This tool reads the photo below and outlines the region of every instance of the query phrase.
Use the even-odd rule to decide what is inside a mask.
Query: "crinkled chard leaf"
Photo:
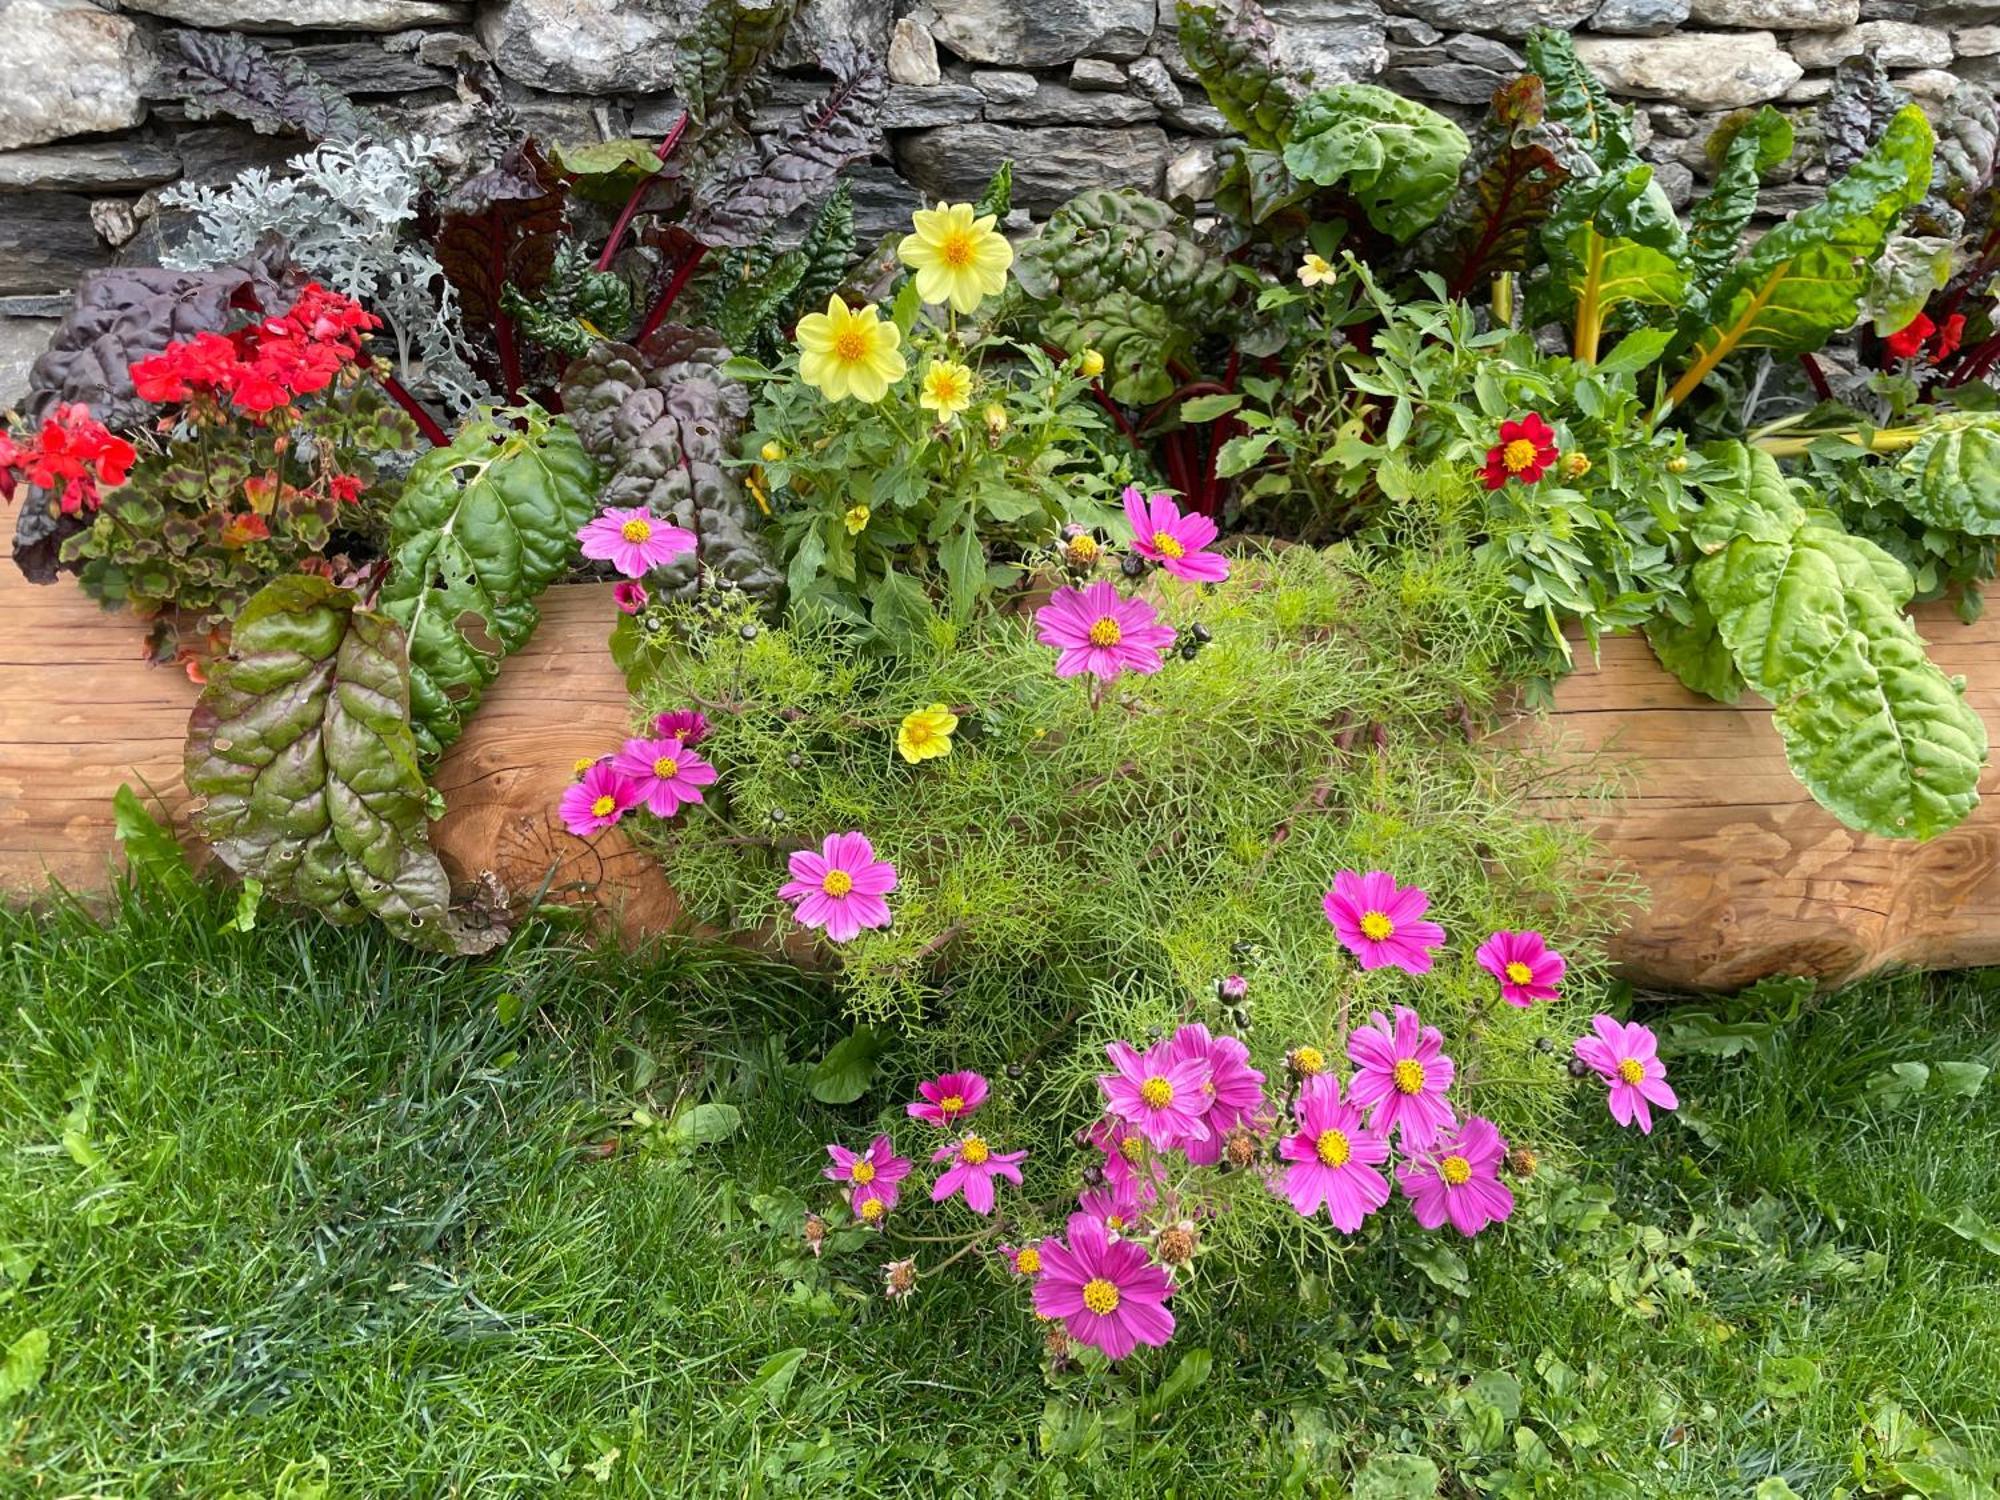
[[[351,142],[380,133],[381,124],[293,54],[276,56],[251,39],[236,32],[175,30],[168,34],[169,46],[148,91],[156,97],[180,99],[195,119],[227,116],[244,121],[263,134],[299,133],[315,141]]]
[[[408,637],[410,720],[417,750],[427,763],[455,740],[506,655],[522,647],[539,621],[534,599],[563,573],[574,554],[576,532],[596,512],[596,468],[568,423],[532,407],[517,412],[485,413],[466,423],[450,445],[424,454],[413,467],[390,518],[389,567],[378,606]]]
[[[777,223],[799,208],[831,192],[842,170],[873,153],[880,144],[879,114],[888,92],[888,76],[879,64],[848,48],[829,57],[837,81],[823,98],[806,107],[776,134],[738,152],[707,176],[698,187],[686,227],[706,245],[742,248],[754,245]]]
[[[1306,91],[1276,58],[1276,30],[1255,0],[1219,4],[1206,0],[1180,0],[1178,7],[1178,37],[1183,57],[1194,71],[1215,107],[1254,150],[1276,150],[1285,144],[1292,115]]]
[[[1791,158],[1795,136],[1789,120],[1768,105],[1719,132],[1709,145],[1715,164],[1711,189],[1692,208],[1689,218],[1686,262],[1691,291],[1704,299],[1737,256],[1744,233],[1755,211],[1761,178]]]
[[[1495,90],[1490,111],[1464,164],[1457,189],[1423,243],[1424,259],[1448,273],[1450,296],[1463,297],[1496,274],[1528,269],[1534,234],[1549,215],[1553,201],[1576,165],[1579,149],[1565,127],[1547,119],[1544,84],[1532,74]]]
[[[1344,84],[1316,92],[1299,105],[1292,118],[1289,141],[1282,153],[1285,166],[1297,177],[1324,187],[1339,187],[1353,197],[1376,229],[1405,242],[1437,218],[1453,195],[1470,146],[1462,130],[1436,111],[1373,84]]]
[[[1832,516],[1800,508],[1768,454],[1726,443],[1706,452],[1716,476],[1701,478],[1706,512],[1696,538],[1708,553],[1691,571],[1692,593],[1746,683],[1769,699],[1794,772],[1817,800],[1850,826],[1885,836],[1926,839],[1959,821],[1977,802],[1977,779],[1986,753],[1986,729],[1957,686],[1925,658],[1921,639],[1903,609],[1916,587],[1908,568],[1874,543],[1846,533]],[[1699,613],[1683,628],[1666,626],[1655,640],[1670,668],[1697,687],[1720,670]]]
[[[1911,514],[1932,527],[1979,536],[2000,536],[2000,417],[1984,413],[1955,413],[1933,419],[1917,442],[1900,457],[1895,466],[1909,482],[1905,502]]]
[[[765,600],[776,600],[784,582],[762,538],[762,517],[728,465],[750,405],[744,387],[721,372],[731,351],[711,332],[668,325],[638,347],[606,342],[570,368],[562,384],[565,410],[583,444],[605,475],[601,498],[606,506],[641,506],[697,534],[697,553],[654,572],[665,593],[685,597],[694,592],[696,558],[709,570]]]
[[[505,940],[504,928],[463,921],[451,911],[448,876],[428,844],[428,790],[419,771],[410,729],[405,640],[396,624],[323,578],[292,574],[267,586],[246,605],[235,624],[230,658],[213,669],[191,718],[185,758],[188,787],[205,801],[198,816],[202,832],[224,863],[244,878],[260,880],[267,896],[311,906],[335,923],[355,923],[373,915],[411,943],[453,953],[485,952]]]
[[[673,75],[692,121],[704,126],[719,118],[756,76],[761,65],[782,40],[798,9],[798,0],[769,0],[761,4],[735,0],[710,0],[699,8],[696,18],[677,48]]]
[[[1908,95],[1891,81],[1884,66],[1871,50],[1847,58],[1837,66],[1831,92],[1816,113],[1816,124],[1829,179],[1838,178],[1863,157],[1878,142],[1893,117],[1908,103]]]
[[[550,277],[557,251],[569,230],[560,175],[531,140],[523,140],[508,150],[496,165],[471,177],[453,189],[442,205],[437,244],[438,261],[460,299],[461,322],[469,333],[495,344],[499,364],[480,371],[501,389],[518,389],[519,353],[513,346],[513,326],[504,304],[509,285],[524,295],[538,294]]]

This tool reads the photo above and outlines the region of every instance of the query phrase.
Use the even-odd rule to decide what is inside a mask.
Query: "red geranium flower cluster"
[[[1930,350],[1929,363],[1936,365],[1956,351],[1962,342],[1966,319],[1961,313],[1948,316],[1941,328],[1926,314],[1920,312],[1907,326],[1884,339],[1884,349],[1891,362],[1897,362],[1914,359],[1928,346]]]
[[[137,395],[148,402],[165,403],[205,398],[257,417],[287,405],[295,398],[325,390],[342,370],[360,358],[364,336],[381,322],[351,299],[308,282],[291,309],[226,335],[209,332],[170,345],[158,355],[137,361],[129,368]]]
[[[133,445],[104,428],[82,404],[58,404],[25,446],[0,433],[0,498],[12,499],[20,482],[54,493],[65,515],[100,505],[99,486],[109,488],[123,484],[136,457]]]
[[[1499,440],[1487,453],[1482,475],[1486,489],[1499,490],[1512,478],[1526,484],[1535,483],[1560,456],[1554,432],[1537,412],[1531,412],[1521,419],[1501,422]]]

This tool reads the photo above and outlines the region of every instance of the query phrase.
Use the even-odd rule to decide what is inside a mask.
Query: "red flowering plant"
[[[108,605],[125,603],[150,616],[183,609],[218,627],[264,582],[333,553],[377,551],[382,512],[376,455],[411,448],[415,427],[366,376],[372,367],[364,339],[380,323],[352,300],[308,282],[288,310],[225,333],[205,331],[130,364],[134,392],[160,413],[138,444],[112,434],[81,405],[59,405],[27,441],[0,438],[0,491],[90,519],[62,545],[61,559],[77,568],[84,590]]]

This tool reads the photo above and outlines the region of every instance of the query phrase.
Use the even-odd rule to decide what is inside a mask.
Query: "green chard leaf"
[[[1735,703],[1744,688],[1743,679],[1706,603],[1698,598],[1688,601],[1688,617],[1685,621],[1665,612],[1646,624],[1645,633],[1658,661],[1692,691],[1723,703]]]
[[[1306,90],[1276,59],[1276,31],[1255,0],[1239,0],[1233,4],[1218,4],[1211,0],[1179,0],[1178,33],[1182,54],[1201,82],[1212,104],[1252,148],[1269,151],[1283,146],[1292,113]]]
[[[1916,443],[1897,460],[1896,468],[1910,481],[1906,504],[1911,514],[1932,527],[1979,536],[2000,535],[2000,417],[1987,413],[1954,413],[1932,420]]]
[[[378,606],[408,637],[412,729],[421,754],[428,762],[456,738],[505,657],[525,643],[539,619],[534,599],[564,572],[575,552],[575,534],[595,512],[595,467],[567,422],[533,407],[505,413],[484,412],[465,424],[449,447],[431,450],[416,462],[390,518],[390,566]]]
[[[1826,197],[1770,231],[1720,277],[1699,316],[1690,349],[1691,362],[1668,395],[1669,405],[1683,401],[1721,360],[1740,349],[1765,348],[1787,356],[1811,352],[1854,323],[1869,281],[1870,267],[1902,213],[1921,198],[1930,180],[1933,131],[1914,105],[1898,112],[1874,147],[1828,188]]]
[[[693,24],[679,41],[673,72],[686,109],[695,123],[705,126],[722,116],[782,40],[798,9],[798,0],[768,0],[764,4],[736,0],[711,0],[697,10]]]
[[[1454,193],[1470,144],[1461,129],[1436,111],[1373,84],[1342,84],[1314,93],[1297,107],[1283,154],[1284,165],[1296,176],[1324,187],[1341,187],[1360,204],[1371,225],[1404,242],[1437,219]]]
[[[1849,825],[1881,836],[1926,839],[1958,822],[1974,805],[1987,746],[1983,722],[1964,702],[1962,689],[1931,664],[1904,608],[1916,584],[1905,565],[1873,543],[1843,531],[1833,516],[1800,508],[1769,455],[1737,444],[1719,444],[1703,452],[1715,475],[1698,481],[1706,502],[1696,541],[1709,553],[1692,569],[1692,590],[1747,684],[1770,699],[1791,767],[1816,800]],[[1711,646],[1700,638],[1698,618],[1692,635],[1669,632],[1665,659],[1686,680],[1711,672]]]
[[[235,623],[230,656],[212,671],[191,718],[186,751],[186,785],[202,802],[197,820],[223,863],[274,897],[310,906],[338,924],[357,923],[372,914],[413,944],[449,952],[486,952],[505,939],[505,927],[465,919],[450,910],[450,881],[428,843],[429,792],[420,773],[410,725],[406,640],[393,619],[360,606],[354,595],[317,576],[291,575],[271,583],[248,602]]]
[[[1737,256],[1744,232],[1755,210],[1761,177],[1791,158],[1795,133],[1788,119],[1767,105],[1721,128],[1709,144],[1716,162],[1711,190],[1692,207],[1689,217],[1687,260],[1692,291],[1704,298]]]

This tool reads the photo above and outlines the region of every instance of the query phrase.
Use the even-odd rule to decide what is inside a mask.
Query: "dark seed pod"
[[[1545,1055],[1554,1051],[1554,1044],[1551,1038],[1544,1036],[1536,1039],[1534,1046],[1536,1051]]]
[[[1204,645],[1210,643],[1213,639],[1211,631],[1203,624],[1196,622],[1190,628],[1190,632],[1195,640]]]
[[[795,770],[801,768],[805,763],[805,757],[797,751],[789,753],[786,758],[788,766]]]
[[[1024,1076],[1025,1070],[1022,1064],[1015,1062],[1006,1065],[1006,1075],[1011,1080],[1019,1080]]]
[[[1180,647],[1180,654],[1183,659],[1189,661],[1195,660],[1199,654],[1200,646],[1198,642],[1190,640]]]
[[[1231,943],[1231,953],[1233,957],[1240,960],[1249,957],[1253,951],[1253,945],[1251,941],[1246,939],[1239,939]]]
[[[1137,579],[1145,575],[1147,565],[1146,560],[1136,553],[1126,553],[1120,563],[1121,570],[1127,578]]]
[[[1101,1166],[1094,1165],[1086,1167],[1082,1175],[1085,1186],[1096,1187],[1102,1185],[1107,1178],[1104,1170]]]
[[[1571,1058],[1567,1065],[1570,1076],[1581,1079],[1590,1073],[1590,1067],[1580,1058]]]
[[[767,815],[770,822],[774,824],[782,824],[786,819],[786,813],[782,808],[773,806],[769,811]]]
[[[744,623],[738,630],[739,638],[746,642],[754,641],[760,633],[758,626],[752,623]]]

